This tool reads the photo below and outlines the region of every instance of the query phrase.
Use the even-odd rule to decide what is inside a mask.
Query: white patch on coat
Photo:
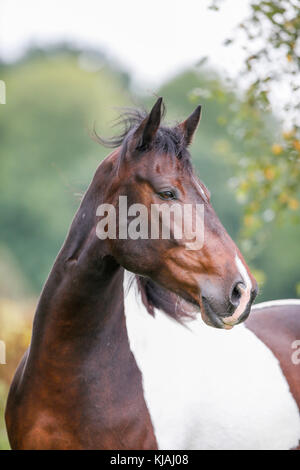
[[[142,375],[145,401],[149,410],[158,444],[160,449],[289,449],[297,446],[300,438],[300,419],[298,409],[278,362],[270,350],[249,330],[242,325],[236,327],[229,331],[219,330],[206,326],[201,319],[188,323],[188,329],[179,324],[162,312],[156,309],[154,318],[149,314],[143,304],[133,274],[124,271],[124,304],[127,328],[130,346]]]

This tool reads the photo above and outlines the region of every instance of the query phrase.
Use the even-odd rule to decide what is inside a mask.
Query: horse
[[[238,248],[226,231],[212,207],[208,190],[193,169],[189,147],[200,120],[200,106],[184,121],[171,126],[162,123],[164,105],[160,97],[149,113],[131,110],[125,116],[124,133],[105,143],[113,148],[111,153],[101,162],[83,199],[41,294],[34,319],[31,343],[20,363],[10,388],[5,415],[8,435],[12,449],[107,449],[111,450],[200,449],[296,449],[300,438],[300,366],[291,360],[292,346],[300,337],[300,301],[286,300],[253,305],[258,290],[256,281]],[[189,236],[175,237],[173,224],[170,237],[120,237],[120,229],[127,229],[132,219],[116,223],[118,236],[104,236],[99,229],[99,208],[103,203],[117,209],[122,195],[129,203],[145,207],[177,204],[203,207],[205,236],[202,244],[191,249]]]

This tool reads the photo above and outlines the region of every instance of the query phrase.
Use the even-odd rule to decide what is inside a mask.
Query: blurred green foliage
[[[271,156],[258,161],[256,157],[269,149],[278,133],[279,124],[270,112],[266,114],[263,110],[247,113],[248,105],[244,103],[240,96],[232,91],[232,85],[221,80],[216,73],[200,63],[196,70],[182,74],[165,85],[159,92],[165,97],[169,110],[174,110],[176,117],[186,116],[191,109],[191,102],[195,104],[203,103],[203,115],[197,136],[191,149],[199,176],[204,180],[212,194],[212,202],[221,220],[233,239],[237,242],[250,265],[260,285],[260,301],[275,298],[286,298],[300,295],[296,286],[300,279],[299,262],[300,248],[297,241],[300,235],[300,227],[297,221],[298,213],[293,206],[288,213],[281,213],[277,203],[278,187],[269,176],[269,157],[278,173],[287,162],[278,160],[274,147]],[[260,131],[251,138],[245,137],[245,132],[255,127]],[[267,190],[269,195],[258,198],[258,192]],[[250,192],[250,183],[254,186]]]
[[[48,54],[31,54],[20,63],[0,68],[1,77],[5,81],[7,90],[7,104],[1,107],[0,122],[1,147],[0,154],[0,175],[1,197],[0,203],[1,223],[1,241],[18,261],[34,292],[38,291],[46,278],[55,253],[58,252],[82,193],[91,179],[97,164],[104,156],[106,151],[93,143],[88,136],[88,130],[92,128],[94,120],[101,123],[103,132],[108,122],[114,115],[112,107],[126,104],[125,85],[120,74],[116,74],[108,66],[99,64],[100,71],[96,73],[81,68],[78,55],[56,50]]]
[[[30,300],[38,295],[64,239],[76,209],[100,161],[107,155],[108,151],[91,140],[89,133],[96,121],[97,132],[105,136],[114,132],[108,125],[119,115],[115,108],[137,102],[151,106],[155,98],[135,95],[126,74],[103,56],[90,51],[83,52],[60,46],[51,50],[33,50],[16,63],[8,64],[0,63],[0,79],[5,80],[7,91],[7,105],[0,105],[0,179],[1,187],[0,210],[1,224],[0,247],[0,338],[7,343],[7,365],[0,365],[0,448],[7,448],[3,418],[4,402],[13,373],[29,341],[35,301]],[[198,103],[203,104],[203,116],[199,130],[191,149],[196,170],[212,192],[212,202],[221,220],[233,238],[239,242],[263,289],[259,300],[299,296],[299,239],[300,231],[299,224],[293,225],[290,217],[284,218],[281,225],[274,225],[274,220],[281,211],[278,198],[294,215],[298,215],[296,197],[289,190],[285,193],[276,189],[284,173],[292,182],[291,165],[287,168],[286,151],[290,158],[297,158],[298,153],[294,131],[278,138],[280,126],[271,113],[260,109],[253,110],[214,72],[208,69],[203,62],[194,69],[178,75],[155,91],[164,97],[168,110],[167,119],[172,122],[186,118]],[[263,245],[264,239],[257,237],[257,220],[269,233],[268,243]],[[252,130],[259,129],[258,133],[251,134]]]
[[[250,15],[241,23],[231,37],[225,40],[224,45],[229,47],[236,42],[243,46],[246,54],[245,62],[239,77],[239,83],[243,89],[243,94],[237,107],[234,119],[225,119],[224,124],[230,132],[238,133],[240,137],[246,144],[244,148],[241,169],[236,172],[235,189],[238,197],[244,206],[244,215],[241,235],[244,241],[244,248],[249,256],[255,256],[257,251],[262,251],[276,230],[269,223],[274,220],[282,227],[289,223],[300,224],[300,122],[299,118],[300,100],[300,0],[276,0],[270,1],[250,0]],[[218,11],[227,0],[211,0],[210,8]],[[272,109],[275,105],[276,111],[276,123]],[[239,85],[231,82],[231,87]]]
[[[6,348],[6,364],[0,364],[0,450],[8,448],[9,446],[5,428],[4,417],[4,412],[7,394],[11,380],[19,362],[30,341],[32,324],[32,319],[35,305],[35,301],[30,299],[14,300],[1,298],[0,301],[0,330],[2,340],[5,340]]]

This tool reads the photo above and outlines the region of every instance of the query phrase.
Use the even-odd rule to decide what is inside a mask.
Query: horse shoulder
[[[67,443],[71,440],[61,429],[57,422],[56,418],[47,411],[41,409],[38,401],[33,402],[32,398],[27,392],[28,373],[27,366],[27,362],[29,351],[28,349],[21,360],[13,380],[8,397],[6,408],[5,417],[9,440],[12,449],[32,449],[68,448]]]

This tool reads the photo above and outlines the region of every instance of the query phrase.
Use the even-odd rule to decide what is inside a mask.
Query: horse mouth
[[[221,317],[216,314],[210,306],[207,300],[203,297],[202,296],[201,301],[200,310],[202,319],[207,325],[215,328],[222,329],[232,329],[234,325],[226,325]]]
[[[240,315],[238,319],[231,322],[230,315],[222,317],[215,312],[211,307],[205,297],[202,297],[201,300],[200,310],[202,319],[206,324],[212,327],[220,329],[231,330],[235,326],[245,321],[248,317],[250,313],[251,307],[251,302],[249,302],[244,312]]]
[[[219,329],[230,330],[235,326],[238,325],[246,320],[250,314],[252,302],[253,299],[251,298],[244,311],[238,318],[234,318],[232,313],[228,312],[228,314],[222,315],[217,314],[211,306],[207,299],[202,295],[199,300],[185,293],[180,292],[179,296],[186,304],[186,306],[190,306],[193,316],[200,312],[202,320],[205,324],[211,327]]]
[[[202,297],[200,302],[189,296],[185,295],[179,296],[187,303],[185,304],[190,306],[195,316],[195,314],[200,312],[203,322],[208,326],[220,329],[225,329],[229,330],[233,328],[233,325],[225,324],[222,318],[215,313],[208,303],[206,299]]]

